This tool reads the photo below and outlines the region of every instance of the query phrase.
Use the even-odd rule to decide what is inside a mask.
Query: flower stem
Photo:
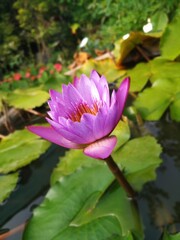
[[[119,184],[123,187],[126,192],[127,192],[128,196],[129,197],[133,199],[136,195],[136,193],[128,182],[124,176],[122,172],[114,160],[113,160],[112,156],[107,157],[109,158],[104,159],[106,162],[109,168],[116,178]]]

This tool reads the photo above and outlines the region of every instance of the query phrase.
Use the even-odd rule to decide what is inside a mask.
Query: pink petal
[[[49,92],[52,100],[54,101],[61,102],[62,102],[62,94],[58,92],[55,90],[51,89]]]
[[[82,74],[79,80],[80,81],[75,81],[75,83],[74,83],[77,90],[81,95],[86,103],[90,106],[94,103],[94,100],[100,100],[99,92],[98,91],[96,86],[94,82],[89,79],[86,75]]]
[[[83,97],[81,95],[74,86],[73,84],[64,85],[63,83],[62,87],[63,97],[63,103],[65,107],[66,105],[67,112],[72,113],[75,109],[77,105],[78,105],[84,101]]]
[[[100,159],[104,159],[111,155],[112,152],[117,142],[117,138],[114,136],[109,136],[111,137],[104,138],[89,145],[84,149],[84,154],[90,157]]]
[[[27,129],[30,131],[43,138],[58,145],[62,146],[66,148],[70,148],[79,149],[83,148],[83,146],[79,144],[74,143],[68,140],[63,137],[51,127],[37,126],[27,126]]]
[[[116,94],[116,97],[118,105],[119,110],[118,111],[119,118],[120,118],[124,109],[124,108],[128,94],[129,89],[130,85],[130,78],[125,78],[122,82]]]
[[[94,82],[99,93],[101,100],[105,101],[109,106],[109,89],[107,81],[105,77],[103,76],[100,77],[96,71],[94,70],[93,69],[90,76],[90,80]]]

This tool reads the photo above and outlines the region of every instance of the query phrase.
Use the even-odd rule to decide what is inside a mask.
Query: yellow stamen
[[[72,113],[69,117],[71,120],[75,122],[76,121],[80,122],[81,118],[84,113],[89,113],[93,115],[96,115],[98,111],[98,106],[96,102],[92,105],[94,106],[90,108],[86,103],[82,103],[77,106],[74,112],[75,113]]]

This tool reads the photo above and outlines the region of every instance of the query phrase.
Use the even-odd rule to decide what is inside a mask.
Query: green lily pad
[[[113,184],[114,176],[109,170],[106,164],[102,161],[86,157],[79,151],[71,150],[61,159],[61,163],[53,174],[53,184],[44,201],[35,211],[32,219],[25,230],[24,239],[30,239],[37,240],[46,239],[50,240],[65,239],[79,239],[96,240],[109,238],[110,239],[133,239],[132,235],[139,239],[143,239],[142,228],[135,209],[128,200],[124,191],[121,187]],[[122,166],[128,179],[138,191],[144,183],[155,178],[155,170],[161,162],[159,156],[161,149],[153,137],[147,136],[140,138],[134,139],[123,144],[114,152],[113,156],[117,163]]]
[[[0,203],[2,203],[5,199],[9,197],[10,194],[14,189],[15,188],[18,181],[18,173],[13,173],[15,174],[4,175],[0,176]]]
[[[179,240],[180,238],[180,232],[175,234],[170,234],[166,232],[168,231],[165,231],[163,235],[163,236],[162,240]]]
[[[161,78],[163,79],[170,78],[176,79],[178,82],[180,78],[180,62],[170,61],[165,59],[161,57],[158,57],[149,62],[150,70],[151,78],[150,76],[150,81],[153,83],[157,80]]]
[[[0,143],[0,153],[1,157],[0,162],[0,173],[6,173],[17,170],[18,169],[28,164],[34,160],[35,160],[44,152],[45,152],[50,145],[50,143],[46,141],[41,139],[36,135],[29,132],[29,131],[25,129],[23,130],[15,131],[15,132],[2,139]]]
[[[180,120],[180,92],[178,92],[175,96],[175,100],[173,102],[170,106],[170,114],[172,119],[179,122]]]
[[[138,92],[142,90],[146,84],[148,80],[149,80],[151,75],[150,66],[148,63],[138,63],[134,68],[130,69],[128,69],[126,73],[126,77],[130,77],[131,80],[130,89],[131,92]],[[122,81],[122,78],[121,79]]]
[[[179,39],[180,31],[180,10],[178,10],[173,20],[167,27],[161,39],[160,46],[162,54],[163,57],[168,59],[173,60],[177,58],[180,54],[180,43]]]
[[[160,119],[163,114],[170,105],[171,112],[170,113],[173,120],[179,121],[179,100],[180,84],[179,80],[175,78],[174,79],[170,78],[172,79],[160,79],[154,82],[152,87],[150,88],[145,89],[142,93],[140,93],[138,97],[135,101],[134,104],[144,119],[149,120],[156,120]]]
[[[80,169],[72,174],[67,176],[55,183],[48,193],[44,201],[35,211],[32,219],[25,230],[24,239],[42,240],[46,239],[51,240],[64,239],[69,240],[73,239],[74,240],[84,239],[88,240],[113,239],[129,239],[129,232],[133,232],[140,239],[142,239],[142,230],[135,211],[127,199],[123,190],[118,187],[109,188],[109,187],[113,180],[113,176],[108,169],[106,165],[102,163],[101,165],[92,166]]]
[[[8,94],[7,98],[7,102],[10,106],[14,106],[15,108],[26,109],[30,109],[41,106],[44,103],[48,100],[49,96],[50,95],[46,92],[38,88],[29,88],[27,89],[18,89]]]
[[[146,137],[136,138],[134,139],[129,141],[115,152],[114,151],[113,156],[116,161],[124,170],[128,180],[133,185],[136,190],[140,191],[144,183],[155,179],[156,177],[156,168],[159,166],[162,161],[159,157],[159,156],[161,152],[161,148],[159,144],[157,144],[155,138],[154,138],[150,136],[144,136]]]

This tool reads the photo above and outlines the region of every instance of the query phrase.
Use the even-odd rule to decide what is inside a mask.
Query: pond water
[[[156,181],[146,183],[138,198],[139,209],[142,220],[144,226],[145,240],[159,240],[163,229],[167,228],[172,233],[180,230],[180,190],[179,186],[180,178],[180,124],[170,121],[167,119],[163,119],[158,122],[146,122],[142,128],[142,132],[148,132],[154,136],[162,146],[163,150],[162,156],[163,162],[157,170],[157,177]],[[18,186],[7,201],[0,206],[0,226],[3,231],[14,228],[26,222],[32,216],[32,211],[43,199],[49,187],[49,181],[51,173],[58,161],[59,156],[63,156],[66,151],[62,148],[53,144],[48,151],[41,156],[39,160],[22,169],[21,176]],[[20,240],[23,232],[19,232],[5,239],[7,240]]]

